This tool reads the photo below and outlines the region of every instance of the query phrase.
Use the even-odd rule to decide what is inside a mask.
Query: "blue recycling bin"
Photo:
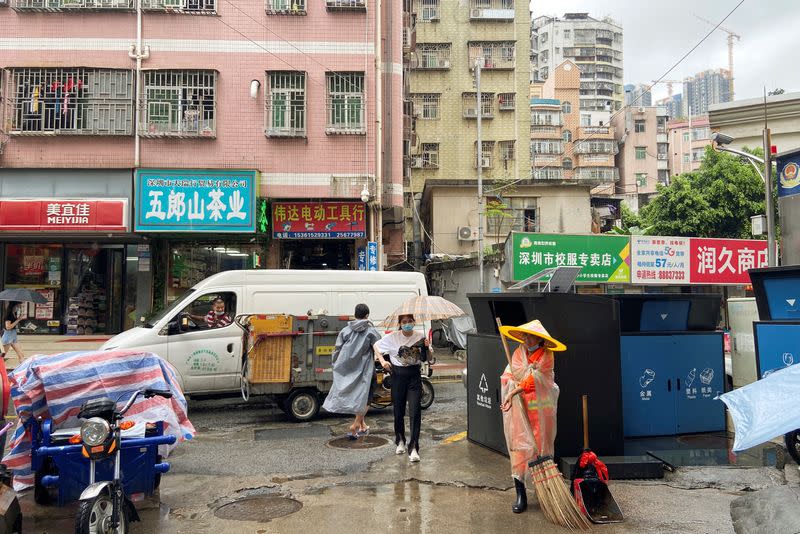
[[[622,383],[623,429],[625,437],[641,437],[717,431],[725,430],[724,405],[713,398],[724,391],[725,381],[723,332],[715,330],[719,319],[721,295],[672,294],[614,295],[620,303],[621,325],[622,330],[620,343]]]
[[[759,379],[777,370],[800,363],[800,266],[784,266],[749,270],[758,309],[760,321],[753,323],[757,373]]]

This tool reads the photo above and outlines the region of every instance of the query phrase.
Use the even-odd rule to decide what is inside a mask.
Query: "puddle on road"
[[[328,446],[334,448],[352,450],[360,450],[380,447],[385,445],[390,442],[386,439],[381,437],[370,435],[366,435],[353,440],[345,436],[332,439],[326,443]]]
[[[255,430],[254,435],[255,441],[283,440],[292,440],[302,438],[324,438],[330,436],[330,431],[327,426],[317,425],[311,425],[304,427],[293,427],[289,429],[283,428],[271,428]]]
[[[246,521],[264,523],[274,519],[292,514],[302,509],[303,505],[300,501],[279,495],[264,495],[239,499],[219,507],[214,512],[215,516],[222,519],[240,521]]]
[[[769,442],[738,453],[732,453],[733,438],[725,433],[706,433],[699,434],[665,437],[627,439],[625,443],[625,455],[649,455],[674,467],[711,466],[768,467],[784,468],[786,457],[784,448]]]

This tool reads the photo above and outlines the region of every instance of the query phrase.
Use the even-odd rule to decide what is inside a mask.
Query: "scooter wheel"
[[[75,534],[91,534],[103,532],[110,532],[107,526],[111,520],[113,505],[111,497],[107,493],[103,493],[93,499],[81,502],[80,508],[76,517],[75,530]],[[129,521],[128,513],[125,506],[121,506],[121,520],[119,525],[115,531],[115,534],[127,534]]]
[[[788,433],[784,435],[785,440],[785,444],[791,457],[792,457],[797,464],[800,464],[800,429],[797,429]]]
[[[434,389],[432,384],[427,378],[423,377],[422,379],[420,405],[423,410],[427,409],[433,404],[435,396]]]

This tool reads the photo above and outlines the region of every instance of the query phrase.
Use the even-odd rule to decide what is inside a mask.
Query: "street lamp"
[[[711,135],[712,145],[715,150],[735,154],[747,160],[753,167],[765,183],[765,198],[768,244],[768,267],[776,266],[776,247],[773,196],[772,181],[772,160],[770,156],[771,150],[770,134],[769,129],[765,129],[763,135],[765,159],[728,146],[735,140],[732,136],[719,132]],[[764,173],[756,163],[764,166]]]

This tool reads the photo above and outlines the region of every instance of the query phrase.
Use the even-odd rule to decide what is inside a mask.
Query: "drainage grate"
[[[380,437],[367,435],[367,436],[359,437],[357,440],[352,440],[346,437],[339,437],[328,441],[327,445],[334,448],[356,450],[374,448],[380,447],[389,443],[387,439]]]
[[[221,506],[214,511],[215,516],[222,519],[241,521],[247,521],[264,523],[274,519],[292,514],[302,509],[303,505],[300,501],[286,497],[275,495],[243,498]]]

